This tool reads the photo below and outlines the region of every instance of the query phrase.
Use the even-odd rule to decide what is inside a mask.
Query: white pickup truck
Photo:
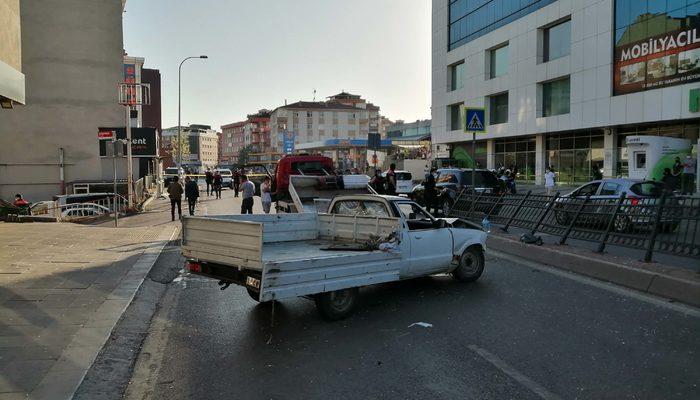
[[[483,272],[486,233],[478,229],[455,228],[445,219],[436,219],[415,203],[403,197],[372,195],[337,196],[331,202],[327,213],[303,213],[268,215],[240,215],[185,217],[183,221],[182,252],[187,259],[186,271],[219,280],[222,290],[232,284],[243,285],[254,300],[263,302],[303,296],[314,300],[321,315],[330,320],[342,319],[352,313],[358,294],[359,287],[435,274],[450,273],[456,280],[468,282],[477,280]]]

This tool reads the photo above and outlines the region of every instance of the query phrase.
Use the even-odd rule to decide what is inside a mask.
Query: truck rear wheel
[[[333,321],[343,319],[347,317],[353,312],[359,292],[358,288],[348,288],[320,294],[315,299],[316,307],[323,318]]]
[[[260,302],[259,297],[260,297],[259,292],[256,291],[250,288],[246,288],[247,292],[251,298],[257,302]]]
[[[451,274],[454,279],[463,282],[472,282],[478,280],[483,273],[485,262],[483,250],[478,246],[469,246],[464,252],[460,258],[458,266]]]

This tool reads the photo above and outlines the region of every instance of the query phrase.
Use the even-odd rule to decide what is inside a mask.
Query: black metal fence
[[[558,236],[562,245],[569,239],[576,239],[599,243],[598,251],[602,253],[608,244],[645,250],[645,261],[651,261],[654,252],[700,258],[700,197],[687,197],[663,196],[659,198],[626,198],[624,193],[618,197],[594,198],[572,198],[556,194],[552,196],[528,193],[495,195],[484,193],[476,194],[474,202],[470,193],[462,192],[450,211],[449,216],[467,219],[481,223],[486,217],[491,224],[500,225],[502,230],[507,231],[511,226],[527,229],[533,235],[538,232]]]

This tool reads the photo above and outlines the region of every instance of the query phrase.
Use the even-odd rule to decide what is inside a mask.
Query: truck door
[[[426,212],[415,203],[407,201],[395,203],[402,214],[408,229],[407,234],[410,245],[410,252],[409,275],[417,276],[444,271],[451,262],[453,243],[452,235],[448,228],[441,228],[436,220],[432,219]]]

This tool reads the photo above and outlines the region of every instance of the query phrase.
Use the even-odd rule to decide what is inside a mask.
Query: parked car
[[[243,286],[254,301],[267,302],[303,296],[313,298],[322,316],[333,321],[350,315],[356,305],[359,287],[449,272],[455,280],[466,282],[477,281],[484,270],[486,233],[480,230],[452,226],[447,220],[434,218],[417,204],[403,197],[374,195],[337,196],[331,202],[328,214],[308,213],[268,215],[240,215],[184,217],[182,248],[187,261],[185,267],[188,272],[218,280],[223,289],[232,284]]]
[[[450,168],[437,169],[436,184],[436,188],[438,191],[437,205],[442,211],[443,215],[447,215],[451,209],[459,194],[463,190],[471,187],[472,177],[472,169]],[[495,172],[485,169],[476,169],[475,181],[476,193],[486,193],[497,194],[501,191],[501,186]],[[419,184],[413,188],[409,196],[413,200],[424,206],[426,205],[423,197],[424,189],[423,185]]]
[[[224,187],[228,187],[229,189],[233,189],[233,175],[230,169],[223,168],[219,168],[215,170],[214,169],[214,173],[218,172],[221,174],[222,178],[222,186]]]
[[[395,170],[396,184],[396,194],[404,194],[408,195],[412,192],[413,188],[413,178],[411,173],[407,171],[403,170]],[[382,177],[386,178],[388,172],[383,172]]]
[[[605,228],[611,216],[612,209],[609,204],[618,202],[621,194],[625,193],[627,199],[613,222],[613,229],[618,232],[625,232],[648,227],[654,223],[654,217],[662,192],[663,187],[661,183],[654,181],[637,180],[626,178],[595,180],[577,188],[570,193],[562,196],[556,200],[554,207],[556,222],[562,225],[570,224],[580,206],[580,200],[590,196],[591,204],[599,206],[600,212],[593,212],[587,209],[585,218],[581,218],[581,223]],[[671,209],[663,214],[661,220],[665,231],[674,231],[679,223],[672,217],[675,209]],[[666,200],[666,204],[677,204],[677,199],[671,197]]]

